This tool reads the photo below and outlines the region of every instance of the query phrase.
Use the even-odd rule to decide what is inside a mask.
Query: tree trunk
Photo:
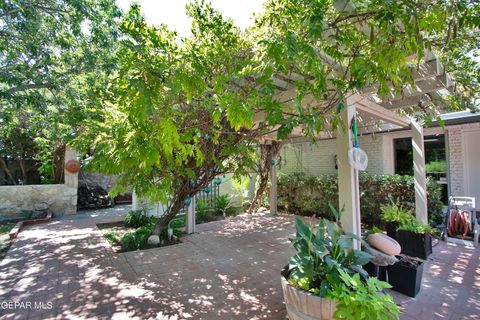
[[[185,196],[176,196],[178,197],[174,197],[174,199],[171,205],[167,210],[163,216],[158,219],[155,225],[154,230],[154,234],[158,236],[160,236],[160,235],[164,229],[168,224],[178,213],[183,207],[184,206],[184,202]]]
[[[27,172],[25,166],[25,161],[23,157],[19,159],[19,164],[22,176],[22,183],[23,185],[27,185],[28,184],[27,177]]]
[[[0,164],[3,169],[10,180],[12,184],[13,185],[17,185],[17,184],[10,171],[8,168],[6,163],[2,156],[1,158],[0,156]]]
[[[259,175],[259,185],[257,189],[253,200],[248,210],[248,213],[251,214],[267,189],[270,170],[271,165],[271,161],[275,159],[283,146],[284,142],[273,141],[271,145],[261,145],[261,158],[260,163],[257,174]]]
[[[52,162],[53,171],[52,173],[55,183],[61,184],[64,183],[64,169],[65,155],[66,147],[64,143],[61,143],[56,149],[54,152]]]

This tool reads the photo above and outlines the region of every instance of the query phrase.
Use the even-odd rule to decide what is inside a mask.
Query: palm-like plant
[[[333,209],[336,222],[333,222],[326,219],[321,219],[317,227],[307,226],[298,216],[295,221],[296,227],[296,237],[290,240],[297,253],[290,259],[289,267],[286,273],[291,283],[302,289],[324,297],[334,284],[341,282],[341,270],[351,274],[358,273],[365,278],[369,276],[361,266],[369,262],[372,258],[370,254],[353,248],[353,240],[363,241],[357,236],[350,233],[344,233],[339,224],[339,215],[337,211]]]

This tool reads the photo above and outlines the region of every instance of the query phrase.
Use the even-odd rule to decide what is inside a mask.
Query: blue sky
[[[142,11],[149,22],[157,25],[163,23],[176,30],[182,36],[188,36],[191,23],[185,12],[185,5],[191,0],[141,0],[136,2],[140,3]],[[254,12],[258,12],[262,10],[262,5],[266,0],[211,0],[212,5],[223,14],[225,18],[231,18],[235,21],[236,25],[243,29],[253,24]],[[117,0],[117,4],[125,11],[133,1],[131,0]]]

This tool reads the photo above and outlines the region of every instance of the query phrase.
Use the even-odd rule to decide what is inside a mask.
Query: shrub
[[[431,161],[425,165],[426,171],[428,173],[445,173],[447,170],[447,166],[446,161]]]
[[[422,234],[432,234],[435,232],[434,231],[430,226],[422,224],[413,219],[414,220],[406,221],[402,223],[401,223],[398,229],[401,230],[408,231],[413,233]]]
[[[406,210],[401,207],[397,202],[392,201],[388,206],[382,205],[380,207],[382,217],[385,222],[402,223],[410,221],[415,219],[412,210]]]
[[[115,231],[111,231],[104,233],[104,236],[110,244],[115,245],[117,245],[121,243],[121,235],[119,232]]]
[[[324,175],[316,177],[308,176],[303,173],[294,173],[296,174],[283,175],[279,177],[278,186],[278,200],[279,208],[283,209],[290,213],[302,215],[314,215],[332,219],[331,212],[328,205],[330,202],[338,211],[338,184],[336,175]],[[364,173],[359,175],[360,187],[362,222],[369,226],[383,226],[380,206],[389,204],[393,200],[398,201],[399,205],[407,210],[414,210],[415,195],[413,177],[396,175],[372,175]],[[441,201],[441,189],[432,179],[427,179],[428,204],[429,222],[434,225],[441,223],[441,212],[443,205]]]
[[[142,249],[146,247],[147,243],[148,237],[153,234],[153,230],[154,224],[148,224],[143,226],[142,226],[132,232],[125,233],[121,241],[122,250],[126,251],[130,251]]]
[[[133,210],[129,212],[128,212],[124,219],[124,222],[126,226],[133,228],[137,228],[150,224],[155,221],[155,217],[150,217],[146,215],[145,211],[141,210]]]
[[[278,206],[290,213],[294,213],[300,215],[315,215],[331,219],[333,219],[328,203],[333,203],[338,210],[338,189],[336,176],[332,175],[325,175],[317,177],[309,176],[303,173],[296,173],[289,175],[280,175],[277,188],[278,198]]]

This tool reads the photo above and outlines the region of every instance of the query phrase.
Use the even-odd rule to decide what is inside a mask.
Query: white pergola
[[[442,91],[452,89],[453,82],[445,73],[443,66],[432,53],[426,52],[425,63],[419,67],[411,66],[415,85],[405,87],[402,95],[391,95],[383,99],[376,95],[376,88],[372,87],[357,93],[351,93],[346,99],[346,107],[341,114],[342,119],[347,128],[355,116],[367,120],[362,122],[359,130],[365,133],[371,131],[368,120],[375,121],[380,124],[375,131],[382,132],[397,128],[410,128],[412,132],[413,160],[415,193],[415,214],[418,221],[428,225],[426,179],[423,126],[412,118],[400,116],[399,110],[417,106],[426,100],[430,100],[435,104],[447,104],[442,98]],[[353,147],[353,136],[350,129],[338,129],[335,133],[337,144],[339,208],[343,210],[341,221],[345,231],[360,235],[360,201],[358,171],[351,166],[348,159],[348,150]],[[274,81],[277,91],[275,97],[278,101],[287,104],[295,98],[296,93],[292,81],[298,81],[298,75],[293,74],[289,76],[276,77]],[[270,214],[277,214],[277,191],[276,166],[271,166]],[[315,103],[312,95],[307,95],[302,102],[310,106]],[[292,134],[296,136],[301,136],[301,128],[296,128]],[[326,136],[331,137],[326,133],[321,133],[318,138]],[[263,115],[259,114],[256,120],[262,119]]]
[[[398,128],[410,128],[412,133],[413,158],[415,197],[415,212],[416,218],[420,223],[428,224],[426,177],[423,126],[411,118],[401,116],[398,111],[407,108],[415,107],[426,100],[430,100],[435,104],[447,105],[442,96],[445,90],[450,90],[453,86],[453,82],[446,74],[443,66],[433,53],[427,52],[424,58],[426,62],[422,65],[410,67],[414,80],[414,85],[405,87],[403,95],[391,95],[383,99],[376,94],[377,89],[373,86],[361,92],[351,93],[346,97],[346,106],[340,116],[348,129],[338,129],[335,133],[337,145],[339,208],[343,210],[341,221],[345,231],[361,236],[360,201],[358,171],[351,166],[348,159],[348,151],[353,145],[354,138],[349,126],[355,116],[364,120],[360,124],[359,132],[383,132]],[[279,75],[272,78],[277,89],[274,98],[286,106],[293,102],[296,96],[294,81],[304,81],[300,75],[292,73],[287,76]],[[270,214],[277,215],[277,166],[272,164],[270,174],[271,185],[270,192]],[[195,233],[195,204],[193,200],[187,210],[186,233]],[[322,101],[316,102],[311,94],[302,99],[302,104],[313,108],[317,102],[320,107]],[[294,128],[291,138],[302,137],[302,128]],[[255,116],[254,122],[262,122],[266,116],[262,111]],[[327,132],[319,133],[318,139],[331,138],[331,133]],[[375,121],[375,129],[371,129],[371,121]],[[359,248],[360,244],[355,242],[355,247]],[[264,143],[268,144],[270,140],[266,139]],[[275,138],[271,136],[270,141]]]
[[[442,91],[449,90],[453,87],[453,82],[445,73],[443,66],[432,53],[427,52],[422,66],[411,66],[415,85],[404,87],[404,94],[397,96],[392,95],[382,99],[376,95],[376,88],[372,87],[357,93],[352,93],[346,97],[346,106],[341,115],[342,119],[345,124],[350,124],[355,116],[363,119],[358,130],[363,133],[375,131],[382,132],[398,128],[410,128],[412,132],[413,160],[415,195],[415,214],[418,221],[424,224],[428,223],[426,178],[423,128],[422,125],[411,118],[400,116],[398,110],[414,107],[427,99],[431,100],[436,104],[447,104],[442,98]],[[341,219],[342,225],[346,232],[351,232],[357,235],[361,236],[360,201],[358,171],[351,166],[348,159],[348,151],[353,145],[354,137],[348,125],[346,130],[338,129],[335,133],[337,145],[339,208],[344,209]],[[273,79],[277,90],[274,98],[286,106],[295,99],[296,93],[294,81],[301,80],[301,76],[294,74],[287,76],[277,76]],[[273,165],[270,172],[271,183],[270,194],[270,214],[277,215],[277,166]],[[187,211],[186,233],[195,233],[195,204],[193,200]],[[307,95],[301,103],[313,107],[316,102],[312,95]],[[295,128],[292,133],[292,138],[302,136],[302,128]],[[264,120],[265,116],[261,111],[255,117],[256,123]],[[319,134],[318,139],[331,138],[331,133],[323,132]],[[375,129],[370,129],[372,120],[376,123]],[[359,248],[360,244],[355,242],[355,247]],[[264,143],[268,144],[270,140],[266,139]]]

